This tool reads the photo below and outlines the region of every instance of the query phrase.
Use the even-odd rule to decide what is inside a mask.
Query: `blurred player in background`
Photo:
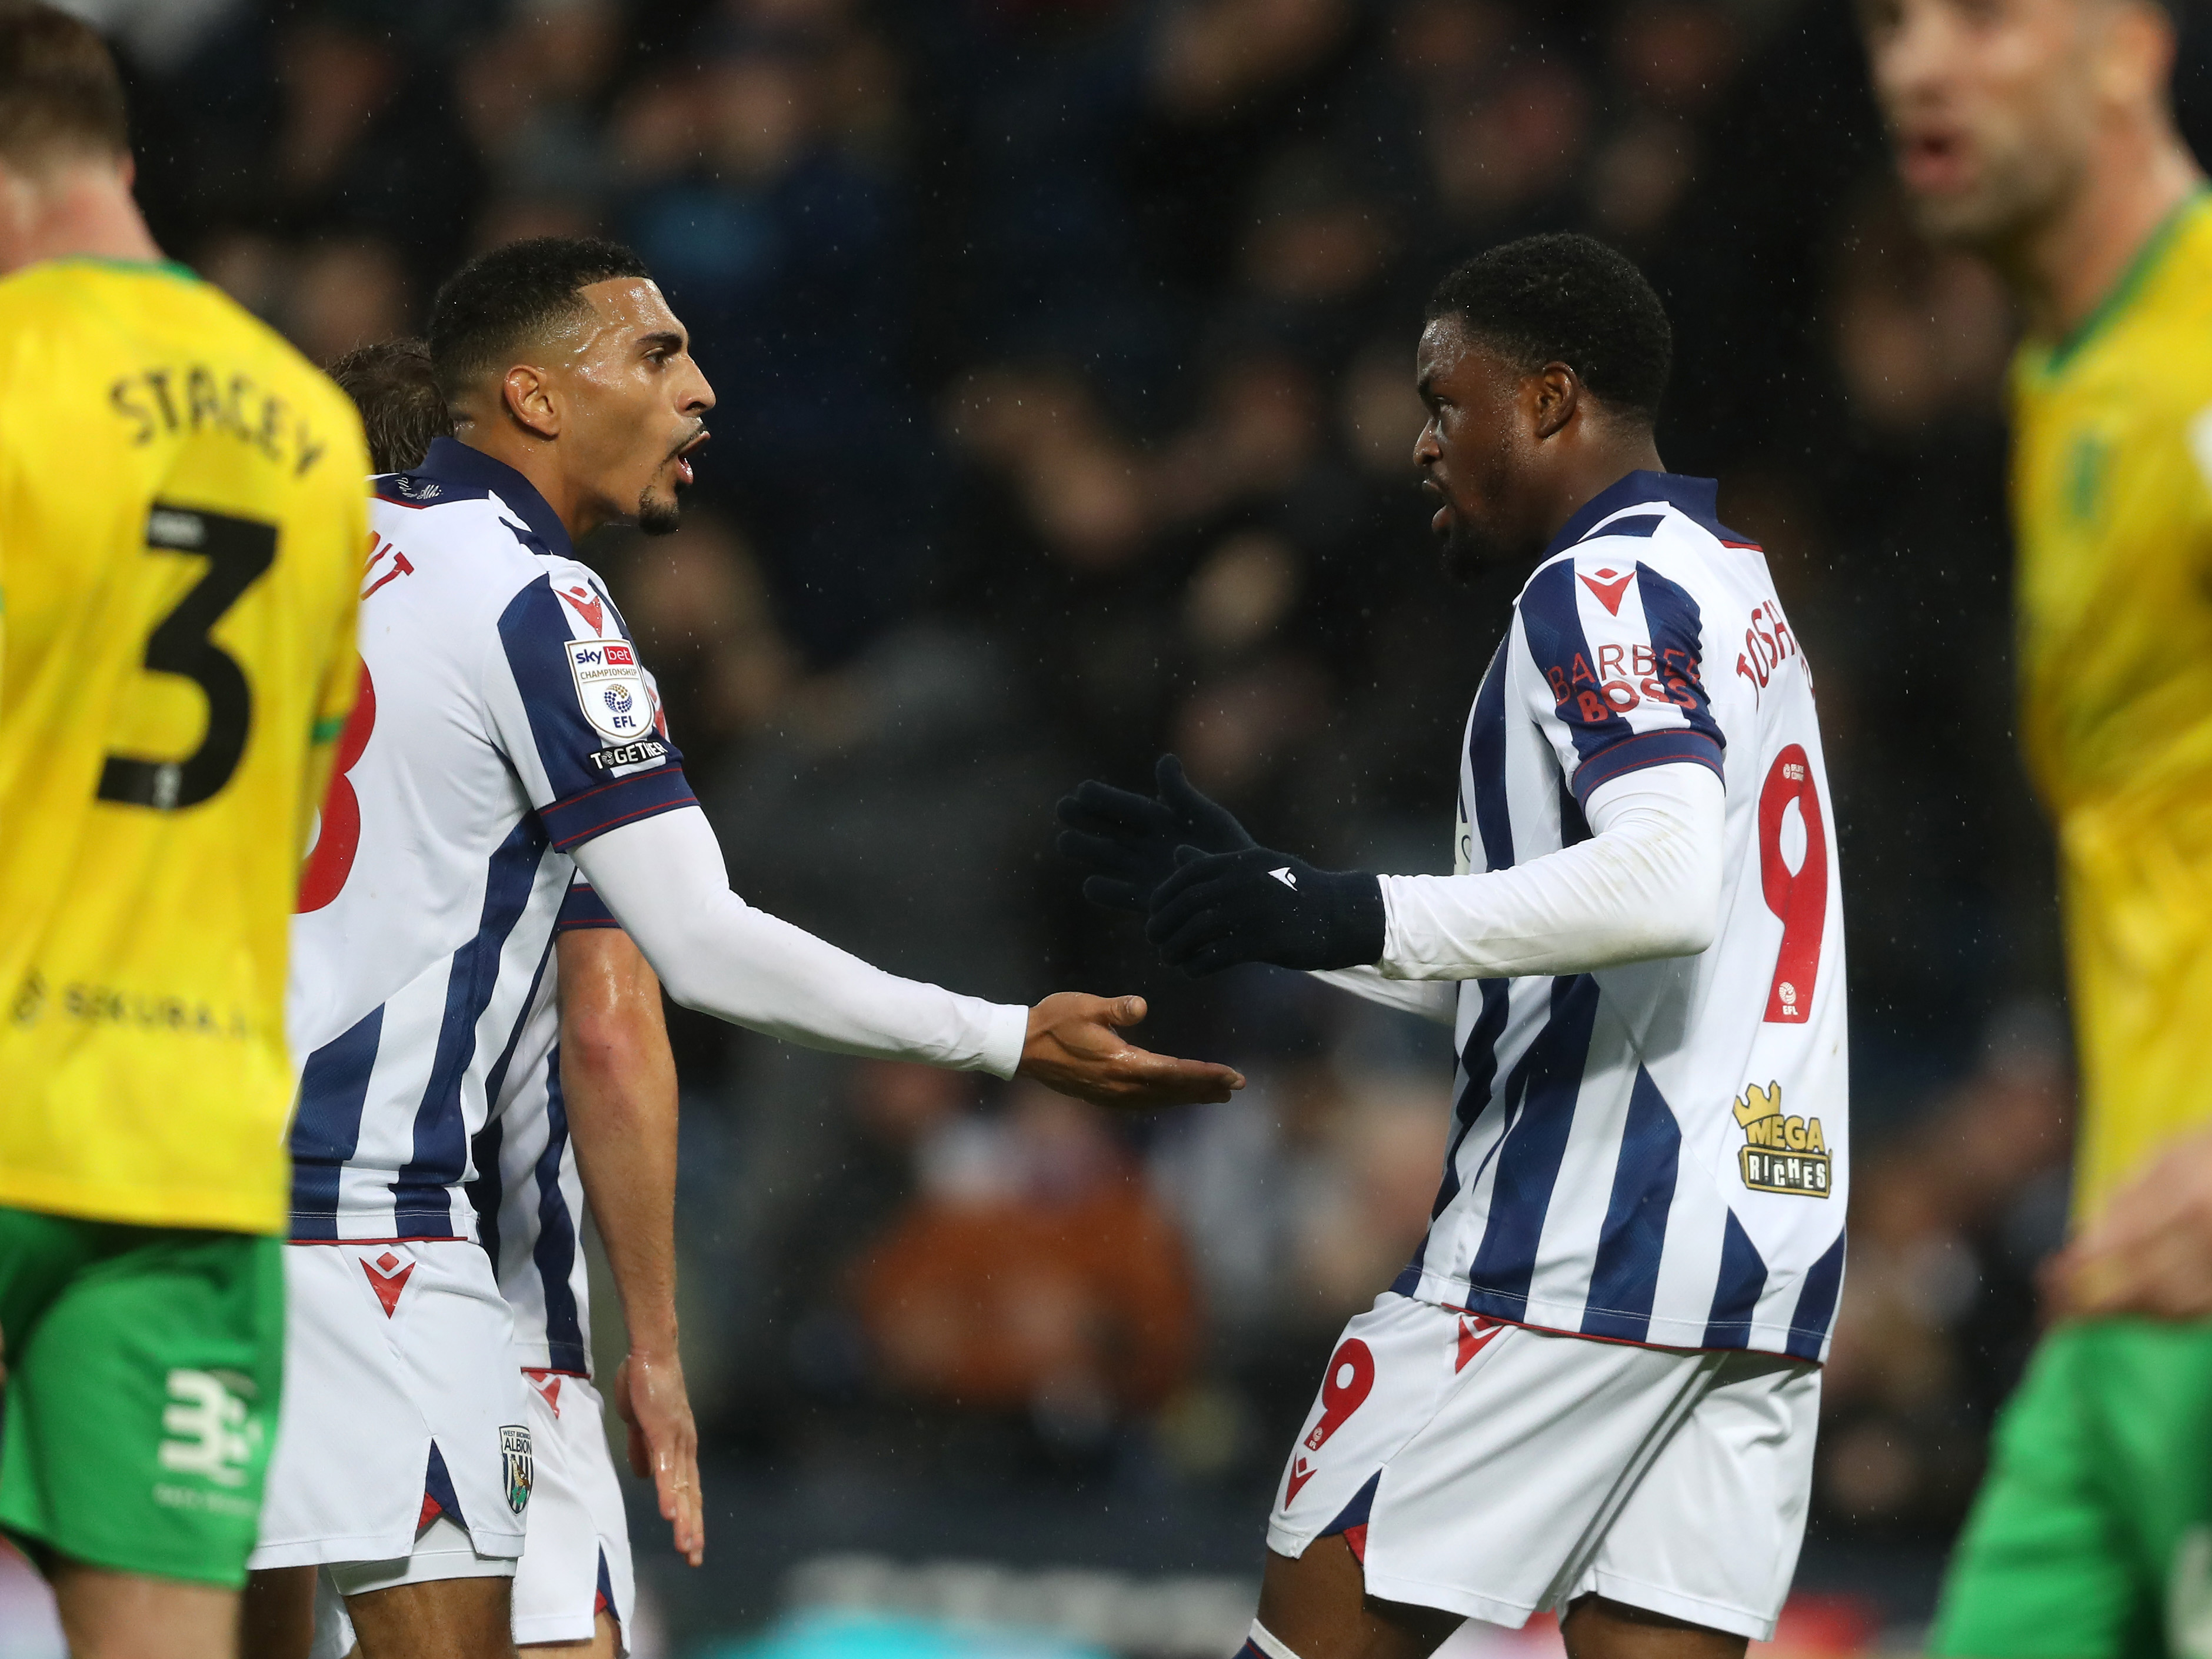
[[[4,589],[5,662],[0,682],[0,967],[9,1006],[0,1034],[0,1329],[7,1365],[0,1457],[0,1522],[52,1578],[73,1653],[227,1656],[277,1412],[284,1315],[280,1256],[287,1171],[282,1137],[294,1085],[284,1030],[285,933],[310,820],[358,679],[352,637],[366,517],[359,420],[325,377],[221,292],[163,259],[136,210],[120,82],[100,36],[54,9],[0,3],[0,587]]]
[[[1250,961],[1319,972],[1347,990],[1452,1025],[1460,1062],[1447,1163],[1426,1239],[1392,1287],[1346,1327],[1279,1491],[1258,1616],[1240,1659],[1422,1659],[1468,1615],[1514,1627],[1555,1608],[1574,1659],[1735,1659],[1772,1632],[1796,1564],[1809,1495],[1820,1379],[1842,1278],[1846,1179],[1847,1024],[1837,846],[1809,672],[1757,548],[1718,524],[1714,482],[1665,473],[1653,437],[1672,346],[1661,301],[1630,262],[1588,237],[1547,234],[1496,247],[1450,273],[1431,297],[1417,368],[1429,418],[1415,449],[1449,562],[1533,568],[1474,704],[1461,754],[1453,877],[1332,872],[1261,846],[1164,759],[1152,799],[1089,782],[1062,805],[1062,848],[1092,866],[1089,897],[1147,913],[1147,933],[1168,963],[1200,975]]]
[[[1936,1652],[1984,1659],[2096,1659],[2203,1647],[2166,1618],[2212,1594],[2212,201],[2171,117],[2174,21],[2153,0],[1864,0],[1861,12],[1875,80],[1908,198],[1928,235],[1984,255],[2008,283],[2027,322],[2011,380],[2021,722],[2029,769],[2055,820],[2081,1080],[2071,1243],[2048,1277],[2062,1323],[2045,1338],[1997,1428],[1990,1475],[1955,1554],[1932,1643]]]
[[[475,259],[440,289],[428,331],[432,367],[461,435],[434,439],[420,466],[379,482],[363,597],[362,692],[301,896],[289,1014],[306,1059],[295,1126],[288,1395],[254,1565],[273,1601],[294,1604],[319,1566],[343,1595],[367,1656],[506,1653],[538,1452],[511,1345],[517,1325],[486,1253],[508,1266],[507,1182],[541,1206],[530,1274],[504,1280],[527,1334],[541,1312],[550,1371],[581,1365],[572,1261],[574,1195],[561,1191],[562,1060],[548,1013],[546,963],[578,870],[683,1003],[776,1036],[854,1053],[1026,1076],[1088,1097],[1130,1105],[1228,1097],[1236,1073],[1132,1048],[1116,1030],[1142,1017],[1140,1002],[1060,994],[1031,1010],[988,1003],[884,974],[745,904],[730,890],[718,842],[689,788],[638,650],[596,574],[573,557],[574,541],[613,519],[672,531],[714,398],[656,285],[629,250],[587,238],[514,243]],[[614,1170],[659,1206],[673,1182],[657,1138]],[[680,1407],[677,1374],[632,1364],[617,1391]],[[620,1084],[650,1114],[673,1081],[641,1073]],[[526,1122],[544,1127],[519,1164],[501,1140]],[[542,1107],[507,1118],[517,1092],[542,1091]]]
[[[355,403],[361,414],[374,468],[380,476],[407,471],[420,464],[434,438],[452,434],[452,420],[437,387],[426,341],[404,338],[360,346],[331,363],[327,373]]]

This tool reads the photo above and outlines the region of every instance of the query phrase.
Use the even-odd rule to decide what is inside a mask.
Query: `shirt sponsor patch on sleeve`
[[[668,745],[656,738],[647,738],[629,744],[608,747],[588,756],[589,763],[599,772],[611,772],[623,767],[648,765],[662,761],[668,754]]]
[[[618,744],[638,738],[653,728],[653,702],[632,643],[623,639],[594,638],[568,641],[566,647],[583,715],[596,732]]]

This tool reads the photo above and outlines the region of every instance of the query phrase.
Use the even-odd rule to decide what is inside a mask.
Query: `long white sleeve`
[[[1440,979],[1413,980],[1387,978],[1377,966],[1369,965],[1340,969],[1312,970],[1311,976],[1374,1003],[1447,1025],[1455,1023],[1458,995],[1456,982]]]
[[[1027,1009],[990,1002],[889,974],[744,902],[732,891],[720,846],[702,811],[692,805],[621,826],[577,848],[576,863],[679,1004],[782,1039],[835,1051],[1012,1076],[1019,1063],[1027,1032]]]
[[[1726,801],[1723,781],[1704,765],[1676,763],[1626,774],[1593,790],[1585,809],[1593,836],[1578,844],[1500,872],[1448,877],[1382,877],[1388,924],[1380,975],[1392,980],[1432,981],[1572,974],[1650,959],[1696,954],[1711,945],[1718,923]]]

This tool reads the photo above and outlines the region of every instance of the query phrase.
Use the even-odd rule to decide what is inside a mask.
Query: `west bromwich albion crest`
[[[582,713],[596,731],[612,740],[634,739],[653,726],[652,701],[634,646],[628,640],[596,638],[568,641],[567,649]]]
[[[507,1501],[512,1510],[518,1515],[524,1513],[531,1495],[533,1476],[531,1431],[526,1425],[502,1425],[500,1431]]]

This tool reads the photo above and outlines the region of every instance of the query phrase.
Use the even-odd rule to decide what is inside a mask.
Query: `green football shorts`
[[[2045,1337],[1996,1426],[1990,1470],[1952,1559],[1928,1650],[1946,1659],[2154,1659],[2212,1653],[2212,1325],[2124,1319],[2066,1324]]]
[[[280,1242],[273,1237],[107,1224],[0,1206],[0,1333],[7,1375],[0,1394],[0,1526],[34,1555],[149,1576],[238,1587],[254,1541],[282,1377],[284,1295]]]

